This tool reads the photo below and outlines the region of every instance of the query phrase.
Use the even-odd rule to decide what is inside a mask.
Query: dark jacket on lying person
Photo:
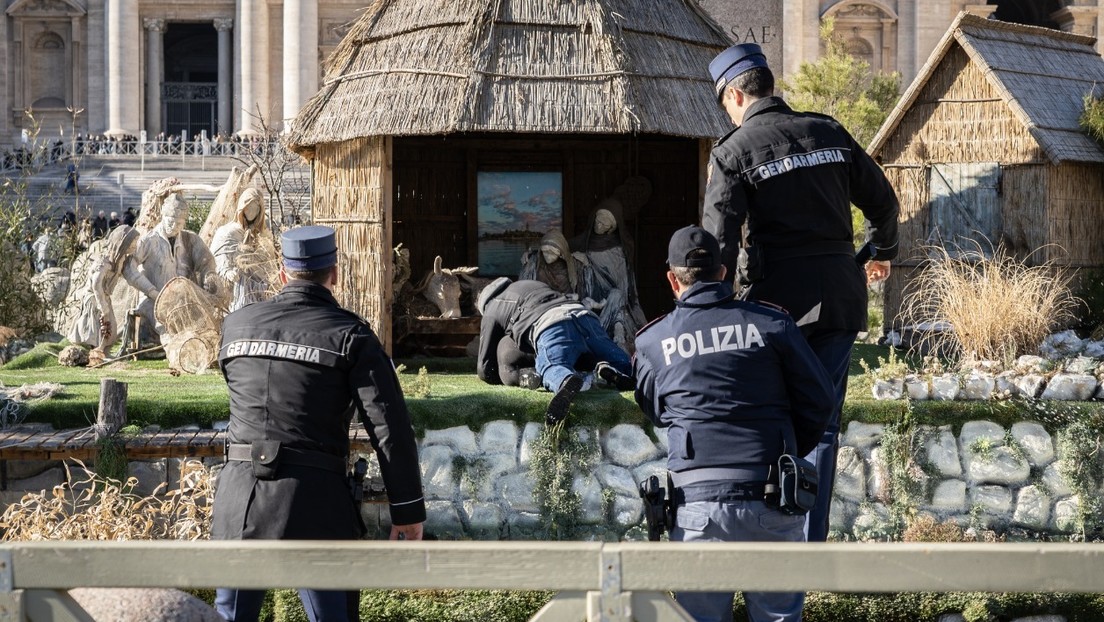
[[[543,282],[532,280],[521,280],[510,284],[500,293],[488,301],[482,312],[477,363],[477,374],[480,379],[490,384],[501,384],[498,353],[500,342],[508,336],[523,354],[535,355],[537,338],[540,331],[555,320],[565,319],[573,314],[585,314],[589,313],[577,300],[556,291]]]

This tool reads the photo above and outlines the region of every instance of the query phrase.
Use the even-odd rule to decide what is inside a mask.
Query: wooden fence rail
[[[74,587],[105,587],[387,589],[475,589],[552,590],[560,593],[532,619],[541,622],[661,622],[690,620],[665,594],[668,590],[733,591],[748,590],[858,592],[1104,592],[1104,545],[1011,543],[987,544],[816,543],[812,544],[732,543],[439,542],[313,541],[186,542],[154,541],[111,542],[73,541],[10,543],[0,546],[0,622],[91,620],[64,591]]]

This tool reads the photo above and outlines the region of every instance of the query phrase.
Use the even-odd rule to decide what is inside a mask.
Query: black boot
[[[584,380],[582,375],[577,373],[569,376],[565,379],[551,400],[546,412],[546,425],[552,426],[565,419],[567,415],[572,402],[583,386]]]

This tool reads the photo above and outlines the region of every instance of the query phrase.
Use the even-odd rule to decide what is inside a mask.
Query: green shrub
[[[1091,137],[1099,142],[1104,142],[1104,98],[1100,98],[1094,93],[1087,93],[1083,99],[1083,111],[1079,119],[1081,128]]]

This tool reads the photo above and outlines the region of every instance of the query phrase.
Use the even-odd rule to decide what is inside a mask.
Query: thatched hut
[[[1094,50],[1094,38],[1049,29],[994,21],[963,13],[953,24],[873,140],[869,151],[884,167],[901,200],[901,252],[886,292],[886,318],[890,323],[897,317],[905,284],[921,264],[925,245],[968,246],[973,242],[1000,244],[1033,265],[1048,261],[1075,268],[1104,266],[1104,222],[1099,209],[1104,200],[1104,150],[1078,127],[1086,96],[1104,84],[1104,59]]]
[[[665,240],[677,227],[697,221],[709,142],[732,128],[714,99],[707,68],[710,58],[731,43],[721,28],[701,11],[696,0],[378,0],[357,20],[327,63],[324,85],[295,118],[289,136],[290,146],[313,161],[313,221],[334,226],[356,269],[355,281],[343,292],[343,300],[379,327],[388,325],[390,247],[400,242],[410,250],[414,275],[425,273],[439,254],[447,266],[480,265],[482,277],[517,270],[516,257],[509,258],[509,271],[488,259],[492,240],[539,238],[542,228],[560,226],[568,238],[575,235],[599,202],[616,194],[624,210],[622,227],[636,240],[635,264],[642,306],[652,316],[671,304],[662,279]],[[488,209],[508,214],[522,224],[487,232]],[[496,203],[495,190],[514,192]]]

